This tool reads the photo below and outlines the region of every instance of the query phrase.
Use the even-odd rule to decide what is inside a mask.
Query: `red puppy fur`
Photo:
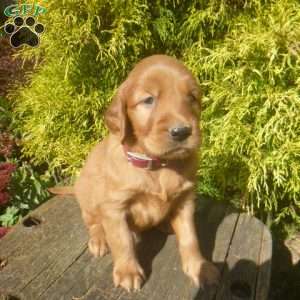
[[[199,119],[200,113],[200,91],[197,83],[190,71],[181,63],[175,59],[164,55],[155,55],[144,59],[136,65],[127,78],[119,88],[105,115],[105,121],[111,133],[101,143],[97,144],[91,152],[74,187],[75,194],[81,208],[83,219],[89,231],[90,238],[88,246],[94,256],[104,256],[110,249],[114,263],[113,278],[115,286],[121,286],[127,290],[140,289],[145,277],[135,253],[136,235],[140,232],[165,222],[169,223],[175,233],[184,271],[196,285],[217,283],[219,275],[218,269],[211,263],[205,260],[200,252],[194,221],[195,184],[197,165],[197,149],[200,143]],[[142,153],[166,161],[167,165],[156,169],[145,169],[137,167],[128,162],[123,145],[133,152]]]

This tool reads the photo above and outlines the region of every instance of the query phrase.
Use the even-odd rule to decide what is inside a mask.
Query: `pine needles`
[[[238,194],[239,204],[250,211],[272,216],[274,225],[289,222],[300,225],[299,209],[300,187],[300,6],[297,0],[261,1],[257,0],[163,1],[102,1],[98,0],[86,1],[52,0],[44,3],[48,9],[48,13],[40,18],[46,29],[40,47],[36,49],[25,49],[20,55],[25,59],[33,59],[39,62],[28,85],[11,92],[11,97],[15,103],[14,126],[23,136],[23,155],[31,157],[36,164],[47,162],[51,170],[58,168],[68,175],[76,173],[91,146],[107,133],[102,118],[103,112],[110,100],[116,87],[120,84],[134,63],[148,55],[156,53],[166,53],[181,58],[199,79],[204,91],[202,123],[203,129],[203,144],[199,169],[199,190],[216,198],[224,199]]]

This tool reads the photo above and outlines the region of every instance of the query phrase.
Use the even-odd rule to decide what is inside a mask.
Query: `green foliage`
[[[18,222],[19,218],[19,211],[17,207],[13,206],[10,206],[6,208],[3,214],[0,215],[0,221],[1,225],[5,227],[9,227],[13,225]]]
[[[2,193],[3,198],[3,192],[8,192],[8,203],[4,205],[0,205],[0,226],[11,226],[18,222],[19,218],[26,215],[30,211],[49,198],[49,194],[46,189],[49,187],[54,185],[54,179],[49,172],[46,172],[39,167],[34,168],[26,161],[20,161],[18,148],[14,147],[14,143],[7,130],[10,128],[12,119],[12,108],[9,102],[5,98],[0,96],[0,165],[2,162],[11,163],[16,166],[16,170],[12,172],[10,179],[4,191],[0,191],[0,198]],[[3,173],[0,181],[5,179]],[[9,137],[8,141],[5,137]]]
[[[2,209],[0,217],[0,225],[5,226],[10,226],[14,224],[18,221],[20,217],[25,216],[28,212],[36,207],[45,201],[49,198],[49,193],[47,190],[47,188],[54,185],[54,180],[51,176],[49,172],[44,172],[44,174],[40,175],[41,171],[39,172],[35,170],[27,163],[23,162],[12,174],[11,181],[8,188],[8,191],[11,196],[9,201],[9,205],[4,209]]]
[[[210,47],[202,43],[196,43],[185,53],[185,57],[193,71],[201,78],[207,92],[204,102],[203,124],[204,128],[204,145],[202,155],[203,159],[201,171],[207,178],[215,178],[222,190],[222,194],[226,196],[226,189],[233,190],[236,186],[240,189],[243,202],[241,204],[252,211],[262,211],[271,215],[275,223],[292,220],[300,226],[299,208],[300,182],[300,82],[300,5],[296,2],[277,1],[273,4],[260,7],[254,16],[245,14],[236,17],[236,22],[231,24],[231,28],[222,39],[217,41]]]
[[[116,0],[62,1],[53,0],[46,3],[48,13],[38,18],[46,27],[39,49],[25,49],[21,53],[22,58],[35,60],[37,65],[27,86],[18,88],[11,96],[15,103],[14,126],[23,136],[23,154],[30,157],[36,165],[47,161],[51,171],[58,168],[66,175],[75,175],[91,146],[106,134],[102,116],[115,90],[135,63],[143,57],[156,53],[164,53],[181,58],[199,79],[204,89],[202,123],[204,134],[201,161],[199,168],[199,191],[220,199],[239,194],[239,205],[251,211],[267,215],[277,224],[291,221],[300,226],[299,210],[300,188],[300,133],[300,101],[299,97],[300,79],[300,1],[236,0],[151,1],[144,0],[120,1]]]

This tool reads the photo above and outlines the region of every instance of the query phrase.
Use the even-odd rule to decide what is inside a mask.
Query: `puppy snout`
[[[169,133],[172,139],[176,141],[182,141],[186,139],[191,135],[192,131],[192,130],[191,126],[187,125],[180,124],[170,128],[169,131]]]

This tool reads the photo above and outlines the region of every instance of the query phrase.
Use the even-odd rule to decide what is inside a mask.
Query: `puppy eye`
[[[154,97],[150,96],[146,98],[141,102],[144,104],[148,106],[152,105],[154,102]]]

